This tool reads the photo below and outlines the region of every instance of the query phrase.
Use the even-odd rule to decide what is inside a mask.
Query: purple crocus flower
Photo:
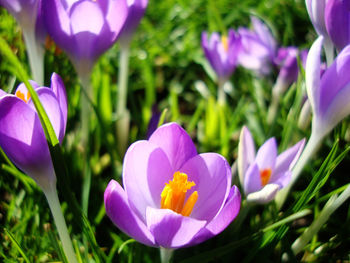
[[[249,202],[259,203],[263,204],[271,201],[276,195],[278,191],[286,186],[290,182],[292,174],[291,170],[298,159],[303,149],[306,140],[302,140],[293,146],[277,156],[277,146],[275,138],[271,138],[264,143],[256,153],[253,139],[249,130],[245,127],[243,127],[241,132],[239,145],[238,162],[238,171],[240,181]]]
[[[323,35],[321,36],[327,37],[328,35],[325,23],[325,11],[326,5],[329,0],[306,0],[305,2],[310,19],[318,35]]]
[[[89,75],[92,68],[95,62],[101,54],[111,47],[118,37],[127,17],[128,8],[125,0],[100,0],[96,1],[86,0],[44,0],[42,6],[43,13],[47,30],[51,37],[63,50],[67,52],[80,75]]]
[[[220,36],[217,32],[212,34],[208,40],[208,32],[202,32],[202,39],[201,43],[206,57],[210,63],[212,67],[216,73],[219,79],[227,80],[232,74],[236,67],[237,63],[238,55],[240,51],[241,47],[241,43],[240,38],[234,31],[235,30],[229,29],[228,37],[224,36]]]
[[[128,9],[128,13],[126,21],[122,30],[121,29],[120,37],[120,41],[124,43],[129,43],[131,39],[134,32],[139,24],[141,20],[144,15],[146,8],[148,4],[148,0],[127,0]]]
[[[277,45],[275,40],[271,32],[268,28],[262,21],[255,17],[251,17],[251,21],[253,25],[253,31],[249,30],[245,28],[239,28],[237,33],[241,36],[242,48],[239,54],[238,60],[241,65],[246,68],[252,70],[262,75],[270,74],[274,59],[276,55]]]
[[[130,146],[125,156],[123,168],[123,178],[124,190],[117,181],[112,180],[108,185],[104,195],[105,206],[107,214],[118,228],[138,241],[146,245],[167,248],[176,248],[198,244],[218,234],[226,228],[239,212],[240,206],[240,193],[236,186],[231,187],[231,174],[230,167],[225,159],[221,155],[214,153],[197,154],[196,148],[188,134],[177,123],[169,123],[158,128],[152,135],[148,141],[138,141]]]
[[[308,97],[313,111],[312,134],[316,134],[319,139],[326,135],[330,131],[344,118],[349,115],[350,111],[349,97],[350,93],[350,74],[348,74],[350,63],[350,46],[345,47],[338,55],[329,68],[320,76],[321,60],[321,51],[323,42],[323,38],[321,35],[314,43],[311,48],[307,59],[306,68],[306,85]]]
[[[325,10],[325,21],[327,30],[330,38],[335,46],[339,51],[341,50],[350,43],[350,0],[328,0]]]
[[[1,90],[0,93],[0,146],[12,162],[19,168],[34,179],[42,189],[47,189],[51,184],[56,182],[56,179],[50,154],[47,142],[37,113],[29,93],[24,84],[20,84],[16,90],[15,95],[9,94]],[[61,78],[55,72],[51,78],[51,87],[41,87],[32,80],[31,84],[36,91],[43,106],[52,124],[58,138],[61,143],[65,134],[67,118],[67,100],[65,88]]]

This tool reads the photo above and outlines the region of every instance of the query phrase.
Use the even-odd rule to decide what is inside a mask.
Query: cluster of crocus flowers
[[[238,33],[241,37],[242,47],[238,57],[239,64],[246,68],[254,71],[260,75],[266,75],[270,73],[272,69],[277,50],[277,44],[275,39],[268,27],[259,19],[252,16],[251,18],[251,22],[253,26],[253,31],[243,27],[238,29]]]
[[[277,154],[277,146],[275,138],[271,138],[264,143],[256,153],[253,139],[249,130],[245,127],[243,127],[240,135],[238,159],[238,168],[239,178],[248,202],[258,203],[263,204],[269,202],[274,199],[278,191],[287,186],[291,179],[292,173],[291,171],[302,151],[304,146],[305,140],[302,140],[290,148],[278,155]]]
[[[105,191],[104,197],[106,212],[116,226],[136,240],[146,245],[172,249],[198,244],[218,234],[226,228],[238,214],[240,207],[240,194],[237,186],[231,186],[231,170],[227,162],[221,155],[213,153],[198,154],[190,137],[177,123],[169,123],[158,128],[147,141],[138,141],[130,146],[125,156],[123,167],[123,181],[124,189],[114,179],[109,183]]]
[[[15,165],[28,175],[34,179],[36,183],[40,186],[46,197],[56,224],[58,232],[62,242],[63,248],[68,260],[73,263],[77,262],[64,218],[60,206],[56,188],[56,177],[47,141],[37,113],[29,92],[24,84],[20,84],[13,95],[0,90],[0,145],[4,152]],[[59,142],[62,143],[65,134],[67,119],[67,100],[66,91],[62,80],[58,75],[54,73],[51,78],[51,87],[42,87],[32,80],[31,84],[37,94],[42,105],[45,110],[52,125]]]
[[[0,0],[0,6],[4,6],[15,18],[22,29],[25,42],[29,59],[30,66],[33,76],[37,83],[41,85],[44,83],[44,49],[43,44],[45,40],[46,33],[41,10],[41,0]]]

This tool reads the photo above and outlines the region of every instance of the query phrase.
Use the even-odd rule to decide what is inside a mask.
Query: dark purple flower
[[[238,60],[241,65],[246,68],[252,70],[262,75],[266,75],[270,73],[276,53],[277,45],[275,40],[269,29],[262,21],[255,17],[251,17],[251,21],[253,25],[253,31],[249,30],[245,28],[239,28],[237,33],[241,36],[242,48],[239,54]]]
[[[236,67],[237,63],[238,55],[240,51],[241,47],[241,43],[240,38],[234,31],[235,30],[229,29],[228,37],[224,36],[220,37],[219,33],[213,33],[208,40],[208,32],[202,32],[202,39],[201,43],[206,57],[219,78],[226,80],[231,76]]]
[[[305,139],[299,142],[279,155],[277,157],[277,146],[275,138],[271,138],[264,143],[256,153],[253,139],[248,128],[243,127],[241,132],[239,145],[238,162],[238,167],[239,177],[248,201],[262,204],[269,202],[274,199],[278,191],[288,185],[291,180],[292,173],[291,171],[302,151],[305,143]]]
[[[318,138],[321,138],[334,128],[340,121],[350,114],[350,105],[349,101],[350,89],[350,76],[349,72],[350,64],[350,46],[346,46],[338,55],[334,61],[330,66],[321,76],[321,53],[323,41],[323,37],[319,37],[314,43],[311,48],[307,59],[305,76],[306,78],[306,86],[308,97],[312,107],[313,114],[312,133],[318,135]]]
[[[136,29],[144,15],[146,8],[148,4],[148,0],[127,0],[128,8],[128,15],[126,21],[122,30],[121,29],[120,37],[120,41],[123,42],[129,43],[131,39],[132,35]]]
[[[123,189],[118,182],[112,180],[107,187],[104,196],[105,205],[107,214],[118,228],[141,243],[151,246],[159,246],[165,248],[176,248],[198,244],[218,234],[226,228],[239,212],[240,204],[240,193],[236,186],[231,187],[231,174],[230,167],[225,159],[221,155],[214,153],[197,154],[196,148],[188,134],[177,123],[169,123],[158,128],[152,135],[148,141],[138,141],[130,146],[125,156],[123,167]]]
[[[325,12],[325,21],[328,34],[336,48],[340,51],[341,50],[350,43],[350,0],[328,0],[326,5]]]
[[[67,52],[78,72],[89,72],[100,55],[113,45],[117,39],[127,17],[128,8],[125,0],[100,0],[96,1],[86,0],[44,0],[42,6],[45,24],[48,32],[52,38],[61,48]]]
[[[47,142],[37,113],[29,93],[24,84],[20,84],[16,90],[15,95],[9,94],[3,91],[0,92],[0,146],[12,162],[19,168],[34,179],[42,189],[46,187],[56,179]],[[60,77],[54,73],[51,78],[51,87],[41,87],[33,81],[30,82],[36,91],[43,106],[52,124],[58,138],[61,143],[65,134],[67,118],[67,101],[65,87]]]
[[[278,51],[277,55],[275,59],[275,63],[280,69],[278,77],[278,81],[282,82],[284,86],[289,86],[296,81],[297,81],[298,77],[299,70],[298,63],[298,56],[300,56],[301,63],[302,63],[305,68],[305,66],[307,54],[307,50],[303,50],[300,53],[296,47],[283,47],[278,49]]]

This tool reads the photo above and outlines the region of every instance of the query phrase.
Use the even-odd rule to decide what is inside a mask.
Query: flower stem
[[[174,251],[173,249],[169,249],[161,247],[160,248],[160,253],[161,263],[166,263],[170,262],[170,260],[172,256]]]
[[[298,121],[298,125],[299,129],[303,130],[307,130],[306,129],[310,123],[311,117],[311,105],[309,101],[310,100],[306,100],[301,110]]]
[[[272,100],[268,110],[267,121],[267,122],[269,125],[273,124],[276,118],[278,108],[281,96],[285,91],[287,89],[287,85],[280,79],[282,78],[277,78],[277,80],[272,90]]]
[[[226,103],[226,95],[224,90],[224,86],[227,80],[222,78],[218,78],[218,96],[217,94],[218,104],[221,105],[225,105]]]
[[[89,123],[91,108],[89,104],[90,104],[90,102],[88,98],[91,98],[92,93],[91,89],[90,80],[90,71],[89,73],[85,73],[81,74],[78,73],[81,84],[84,91],[81,92],[81,123],[82,127],[81,134],[81,140],[83,148],[86,152],[86,148],[89,134]]]
[[[297,254],[305,247],[315,234],[317,234],[320,229],[326,222],[335,210],[341,206],[350,196],[350,184],[343,192],[339,197],[336,197],[336,195],[333,195],[328,201],[321,212],[317,219],[312,223],[310,227],[306,229],[304,233],[293,243],[292,248],[294,254]]]
[[[43,189],[43,191],[46,197],[57,228],[59,236],[61,240],[64,252],[69,263],[77,263],[77,261],[73,248],[66,224],[60,205],[57,193],[56,186],[57,185],[53,185],[53,186],[47,189]]]
[[[276,203],[278,210],[279,208],[280,210],[283,205],[290,190],[294,184],[296,182],[304,167],[309,160],[318,149],[322,141],[323,137],[316,133],[312,132],[310,138],[303,151],[298,161],[293,169],[291,182],[285,188],[280,191],[279,192],[276,197]]]
[[[130,119],[129,112],[127,109],[127,99],[128,77],[129,56],[130,50],[130,41],[121,42],[120,67],[118,75],[118,83],[117,102],[117,106],[116,113],[118,119],[116,125],[118,142],[119,153],[123,156],[127,145],[129,132],[129,125]]]
[[[40,85],[44,85],[44,50],[36,40],[35,33],[35,29],[33,28],[34,29],[29,29],[23,30],[24,41],[25,41],[27,52],[33,79],[34,80]]]

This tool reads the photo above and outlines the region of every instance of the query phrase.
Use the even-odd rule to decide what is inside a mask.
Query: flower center
[[[262,186],[264,186],[269,182],[271,175],[272,172],[270,168],[268,168],[266,169],[260,170],[260,175]]]
[[[28,102],[30,98],[30,94],[28,91],[27,94],[22,93],[20,90],[17,90],[15,94],[15,96],[16,96],[25,102],[28,103]]]
[[[221,39],[222,44],[225,51],[227,52],[229,47],[228,46],[228,38],[226,36],[222,36]]]
[[[170,180],[169,183],[165,183],[165,186],[161,194],[161,209],[170,209],[177,213],[178,213],[184,216],[189,216],[191,213],[196,202],[198,198],[198,193],[199,192],[195,191],[190,195],[185,204],[185,199],[187,190],[191,189],[196,184],[192,181],[187,181],[187,174],[176,171],[173,176],[173,180]]]

